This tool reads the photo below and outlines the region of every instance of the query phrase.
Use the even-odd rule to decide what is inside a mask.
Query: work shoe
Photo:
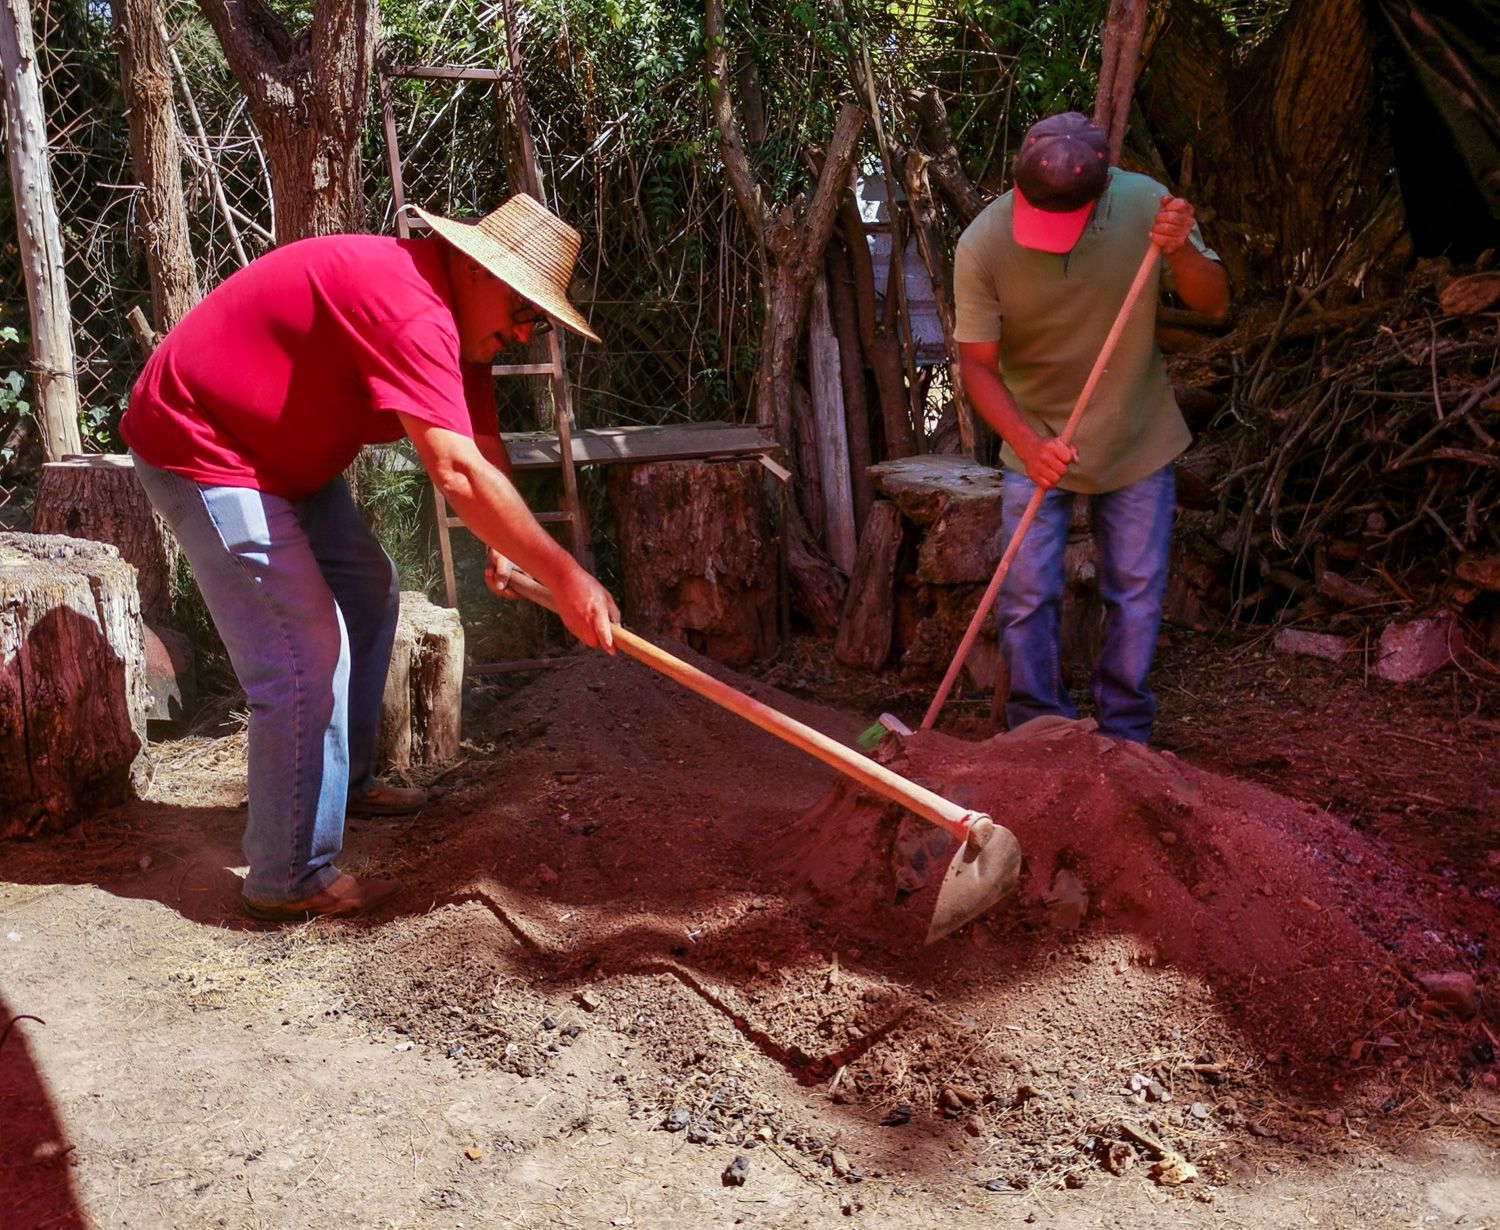
[[[378,781],[376,786],[358,799],[350,801],[346,807],[346,816],[362,817],[407,815],[417,812],[427,805],[428,799],[426,791],[415,787],[400,787]]]
[[[245,912],[252,918],[267,921],[298,921],[321,917],[344,918],[362,913],[385,901],[397,893],[403,887],[399,881],[360,877],[341,873],[338,878],[324,890],[300,902],[277,904],[256,903],[248,898],[242,899]]]

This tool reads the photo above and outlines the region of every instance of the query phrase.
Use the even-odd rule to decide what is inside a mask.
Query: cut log
[[[123,559],[136,568],[141,614],[150,623],[170,622],[175,543],[136,478],[129,454],[75,456],[43,465],[32,512],[32,527],[36,533],[65,535],[114,545]]]
[[[890,656],[894,626],[894,577],[902,537],[900,513],[893,503],[881,499],[872,504],[860,542],[835,645],[835,656],[846,665],[869,670],[879,670]]]
[[[758,458],[722,462],[676,461],[612,468],[608,490],[618,523],[626,623],[639,633],[685,644],[709,657],[731,665],[742,665],[770,655],[776,646],[776,558],[772,528],[763,496],[763,470]]]
[[[409,620],[399,618],[382,700],[376,759],[380,771],[409,768],[412,748],[410,675],[414,636]]]
[[[400,614],[383,699],[377,743],[377,765],[383,770],[449,763],[457,758],[460,749],[464,634],[458,611],[434,604],[421,592],[403,592],[400,596]]]
[[[145,784],[145,715],[151,699],[146,687],[142,627],[134,571],[111,546],[61,536],[0,533],[0,838],[29,837],[63,829],[106,808],[129,801]]]

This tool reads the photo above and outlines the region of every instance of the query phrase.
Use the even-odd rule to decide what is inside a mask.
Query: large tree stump
[[[433,604],[421,592],[403,592],[400,596],[400,613],[383,700],[377,747],[377,765],[383,770],[449,762],[457,758],[460,743],[464,640],[463,626],[455,610]]]
[[[846,665],[871,670],[879,670],[890,655],[895,618],[894,581],[902,534],[900,513],[895,504],[884,499],[872,503],[861,538],[835,645],[835,656]]]
[[[0,837],[28,837],[65,828],[105,808],[128,801],[144,784],[145,713],[149,704],[135,572],[112,546],[54,535],[0,533]]]
[[[44,464],[32,510],[32,529],[39,534],[61,534],[116,545],[122,558],[136,569],[141,615],[150,623],[166,623],[170,618],[175,543],[137,480],[129,454],[77,456]]]
[[[771,654],[776,644],[776,562],[772,531],[762,496],[762,468],[756,459],[720,462],[672,461],[617,468],[610,474],[609,491],[618,524],[627,622],[639,632],[684,643],[718,661],[739,666]]]

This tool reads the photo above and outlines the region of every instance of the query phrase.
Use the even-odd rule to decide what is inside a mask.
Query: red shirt
[[[489,365],[462,363],[446,266],[438,238],[407,240],[372,235],[336,235],[305,240],[272,250],[223,282],[172,329],[142,370],[120,425],[122,438],[145,462],[206,485],[248,487],[291,499],[307,497],[341,474],[365,444],[391,442],[405,435],[397,411],[467,436],[499,434]]]

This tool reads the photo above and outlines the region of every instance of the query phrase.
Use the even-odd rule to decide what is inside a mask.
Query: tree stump
[[[762,496],[762,468],[756,459],[720,462],[670,461],[615,468],[609,478],[609,492],[618,523],[627,622],[638,632],[684,643],[718,661],[739,666],[771,654],[776,645],[776,557],[771,526]]]
[[[141,615],[150,624],[170,622],[175,543],[137,480],[129,454],[76,456],[44,464],[32,510],[32,529],[39,534],[59,534],[115,545],[122,558],[136,569]]]
[[[872,503],[861,538],[835,645],[835,656],[846,665],[871,670],[879,670],[890,655],[895,618],[894,579],[902,535],[900,514],[895,504],[884,499]]]
[[[149,703],[135,571],[112,546],[54,535],[0,533],[0,838],[29,837],[63,829],[103,809],[128,801],[145,784],[145,716]]]
[[[455,610],[433,604],[421,592],[403,592],[400,596],[400,614],[383,699],[377,746],[377,764],[382,770],[405,769],[414,765],[447,763],[457,758],[460,743],[464,640],[463,626]]]

